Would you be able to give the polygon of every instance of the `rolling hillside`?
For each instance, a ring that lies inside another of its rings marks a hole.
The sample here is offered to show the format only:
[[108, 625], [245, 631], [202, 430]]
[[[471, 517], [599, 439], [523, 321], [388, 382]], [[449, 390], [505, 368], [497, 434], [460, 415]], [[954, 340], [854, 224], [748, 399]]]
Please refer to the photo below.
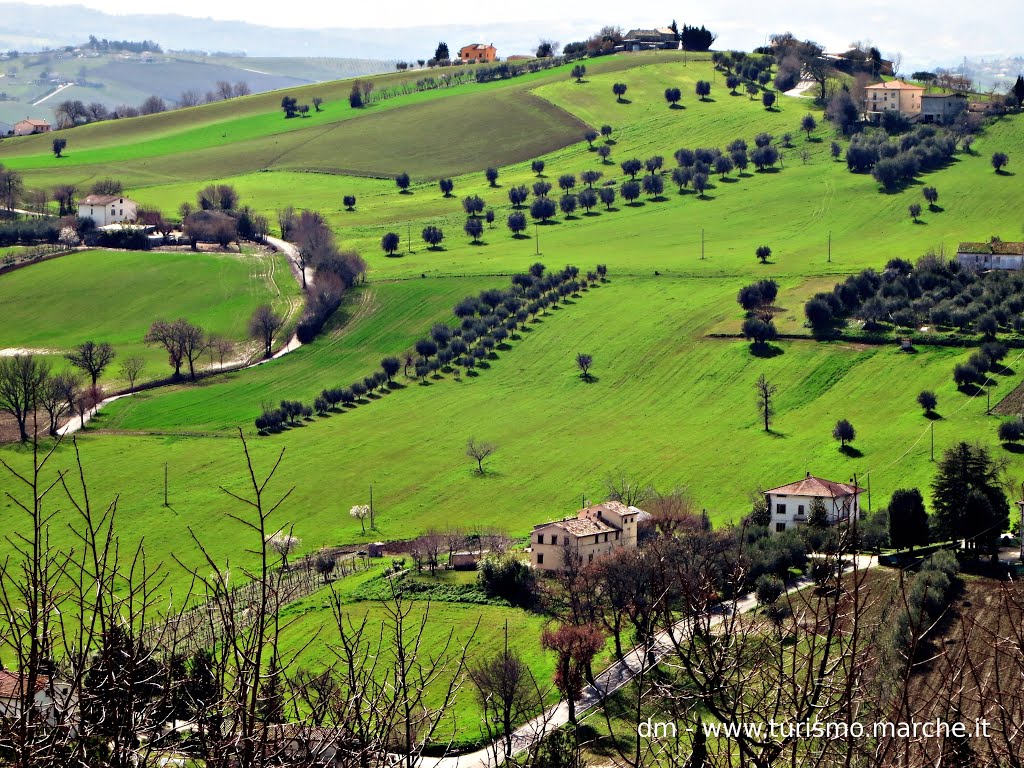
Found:
[[[476, 377], [431, 379], [252, 444], [261, 467], [287, 446], [283, 484], [297, 487], [280, 520], [294, 523], [306, 547], [367, 540], [345, 510], [362, 501], [371, 482], [381, 511], [378, 538], [406, 538], [454, 517], [516, 533], [604, 494], [604, 475], [618, 469], [638, 473], [665, 489], [682, 487], [719, 522], [738, 520], [749, 508], [749, 492], [812, 473], [871, 484], [874, 509], [898, 487], [929, 485], [932, 475], [928, 422], [913, 401], [922, 388], [939, 393], [936, 451], [965, 438], [999, 448], [984, 403], [956, 392], [949, 373], [969, 350], [930, 348], [908, 356], [891, 347], [814, 342], [803, 327], [802, 302], [812, 293], [865, 266], [880, 269], [893, 257], [914, 259], [930, 250], [949, 254], [959, 240], [1018, 237], [1022, 175], [995, 176], [987, 159], [996, 149], [1024, 159], [1021, 116], [1000, 119], [950, 165], [891, 195], [830, 157], [831, 127], [823, 124], [808, 140], [798, 128], [811, 103], [786, 97], [773, 112], [745, 95], [731, 96], [709, 64], [667, 52], [588, 61], [585, 83], [572, 83], [567, 67], [486, 85], [467, 85], [395, 97], [358, 112], [343, 101], [350, 82], [288, 89], [303, 100], [322, 93], [326, 109], [305, 120], [283, 120], [277, 93], [69, 132], [68, 157], [56, 161], [41, 138], [0, 144], [0, 162], [23, 171], [29, 187], [114, 175], [139, 201], [173, 211], [207, 181], [232, 183], [247, 203], [269, 214], [286, 205], [323, 211], [346, 247], [357, 247], [371, 265], [369, 282], [351, 293], [325, 337], [280, 361], [200, 387], [174, 387], [112, 404], [79, 441], [99, 498], [119, 493], [127, 533], [188, 558], [184, 525], [202, 526], [216, 556], [239, 557], [220, 486], [241, 479], [240, 446], [231, 438], [238, 426], [249, 434], [262, 402], [314, 397], [323, 387], [344, 385], [371, 372], [382, 355], [401, 353], [466, 294], [508, 284], [508, 274], [539, 260], [551, 266], [607, 264], [610, 280], [537, 322]], [[667, 176], [664, 193], [557, 218], [528, 232], [540, 240], [513, 239], [505, 227], [510, 186], [537, 181], [529, 162], [540, 154], [547, 182], [595, 168], [619, 189], [622, 160], [660, 155], [669, 169], [677, 147], [719, 146], [764, 132], [793, 138], [776, 169], [714, 176], [705, 195], [677, 191]], [[739, 287], [762, 277], [780, 281], [781, 328], [806, 337], [778, 342], [769, 356], [756, 356], [742, 340], [709, 338], [711, 332], [737, 332], [743, 316], [734, 299]], [[497, 214], [478, 246], [463, 234], [462, 197], [478, 193]], [[752, 384], [764, 372], [779, 388], [773, 432], [762, 431]], [[486, 477], [473, 474], [463, 446], [471, 435], [499, 444]], [[939, 188], [941, 209], [914, 225], [906, 212], [924, 183]], [[610, 163], [604, 164], [582, 139], [582, 127], [613, 125]], [[379, 250], [380, 237], [388, 231], [413, 234], [412, 253], [389, 259]], [[841, 454], [830, 432], [840, 417], [857, 427], [856, 452]], [[992, 393], [994, 401], [1017, 385], [1024, 363], [1015, 351]], [[175, 519], [170, 526], [160, 505], [163, 464], [169, 464]], [[426, 251], [417, 234], [428, 223], [445, 229], [443, 250]], [[573, 360], [579, 351], [594, 354], [595, 383], [580, 381]], [[661, 93], [670, 85], [682, 88], [684, 109], [670, 110]], [[414, 175], [410, 194], [400, 194], [389, 177], [401, 169]], [[445, 199], [435, 183], [443, 175], [453, 175], [456, 196]], [[693, 94], [697, 79], [712, 81], [711, 100], [699, 101]], [[774, 249], [769, 264], [758, 264], [753, 251], [763, 243]], [[7, 446], [1, 452], [18, 463], [28, 460], [23, 448]], [[628, 83], [627, 103], [615, 102], [613, 82]], [[102, 470], [125, 454], [132, 458], [117, 475]], [[489, 187], [482, 170], [499, 167], [497, 187]], [[355, 212], [344, 211], [345, 194], [358, 196]], [[1001, 452], [1016, 471], [1021, 456]], [[383, 76], [378, 87], [410, 77]]]
[[100, 53], [86, 50], [24, 53], [0, 62], [0, 122], [11, 124], [27, 117], [54, 120], [54, 108], [63, 100], [78, 99], [87, 104], [97, 102], [112, 110], [122, 105], [137, 106], [150, 96], [159, 96], [172, 106], [178, 103], [184, 91], [193, 91], [203, 99], [207, 93], [216, 91], [218, 82], [245, 83], [253, 94], [332, 79], [385, 73], [394, 69], [394, 61], [358, 59], [263, 58], [251, 60], [246, 57], [213, 56], [179, 53], [155, 54], [144, 58], [132, 53]]

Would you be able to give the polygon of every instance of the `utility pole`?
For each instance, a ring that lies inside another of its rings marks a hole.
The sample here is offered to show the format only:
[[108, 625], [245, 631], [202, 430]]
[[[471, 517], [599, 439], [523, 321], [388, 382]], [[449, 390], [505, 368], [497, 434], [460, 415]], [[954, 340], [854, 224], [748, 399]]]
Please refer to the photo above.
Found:
[[535, 241], [536, 245], [535, 250], [535, 255], [540, 257], [539, 242], [539, 226], [537, 222], [535, 222]]
[[407, 242], [408, 254], [410, 255], [412, 254], [411, 245], [411, 222], [407, 222]]
[[831, 232], [829, 229], [828, 236], [828, 263], [831, 263]]
[[868, 512], [871, 513], [871, 477], [869, 472], [867, 479], [868, 506]]
[[164, 500], [163, 507], [169, 507], [168, 498], [168, 465], [169, 464], [165, 463], [164, 484]]
[[373, 505], [373, 486], [374, 485], [370, 484], [369, 489], [369, 503], [371, 526], [371, 530], [375, 530], [374, 510]]
[[705, 260], [705, 231], [703, 227], [701, 230], [701, 260]]
[[930, 426], [931, 438], [931, 461], [934, 462], [934, 421], [932, 421]]
[[987, 404], [986, 415], [991, 415], [990, 389], [986, 383], [986, 392]]

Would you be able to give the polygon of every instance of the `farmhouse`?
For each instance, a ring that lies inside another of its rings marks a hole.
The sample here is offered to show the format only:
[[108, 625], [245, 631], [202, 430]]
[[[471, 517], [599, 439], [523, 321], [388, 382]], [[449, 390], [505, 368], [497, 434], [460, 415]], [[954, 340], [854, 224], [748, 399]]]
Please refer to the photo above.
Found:
[[78, 212], [79, 218], [91, 218], [97, 227], [101, 227], [122, 222], [135, 220], [138, 207], [137, 203], [123, 196], [117, 195], [94, 195], [83, 198], [78, 205]]
[[657, 28], [655, 29], [632, 29], [624, 37], [621, 44], [623, 50], [632, 51], [663, 49], [675, 49], [679, 46], [677, 34], [671, 28]]
[[[56, 685], [49, 676], [40, 675], [35, 679], [33, 700], [35, 710], [51, 725], [56, 725], [60, 707], [73, 705], [71, 690], [66, 684]], [[0, 670], [0, 718], [11, 719], [20, 717], [22, 696], [28, 681], [23, 675], [7, 670]]]
[[959, 114], [966, 111], [968, 107], [966, 95], [961, 94], [939, 93], [923, 94], [920, 100], [921, 105], [920, 122], [946, 124], [952, 123]]
[[1019, 270], [1024, 267], [1024, 242], [1005, 242], [993, 237], [989, 242], [982, 243], [974, 242], [960, 242], [957, 252], [957, 261], [960, 265], [977, 270], [988, 269]]
[[894, 111], [906, 118], [912, 118], [921, 114], [921, 98], [924, 91], [923, 87], [910, 84], [902, 80], [894, 80], [866, 86], [865, 93], [864, 112], [867, 120], [877, 122], [885, 111]]
[[637, 519], [644, 514], [642, 510], [616, 501], [607, 501], [578, 511], [576, 516], [535, 526], [531, 534], [531, 562], [537, 569], [550, 572], [559, 570], [564, 566], [566, 557], [576, 557], [578, 563], [585, 564], [620, 547], [637, 548]]
[[26, 119], [15, 123], [13, 131], [15, 136], [25, 136], [40, 133], [45, 133], [51, 131], [51, 125], [46, 121], [37, 119], [27, 118]]
[[495, 45], [491, 44], [485, 45], [480, 43], [463, 46], [459, 52], [459, 57], [462, 62], [493, 62], [497, 58]]
[[807, 524], [809, 519], [811, 503], [817, 498], [824, 502], [829, 524], [858, 518], [862, 513], [859, 499], [864, 490], [850, 483], [840, 483], [812, 476], [808, 471], [804, 479], [765, 491], [765, 497], [771, 517], [770, 530], [780, 532]]

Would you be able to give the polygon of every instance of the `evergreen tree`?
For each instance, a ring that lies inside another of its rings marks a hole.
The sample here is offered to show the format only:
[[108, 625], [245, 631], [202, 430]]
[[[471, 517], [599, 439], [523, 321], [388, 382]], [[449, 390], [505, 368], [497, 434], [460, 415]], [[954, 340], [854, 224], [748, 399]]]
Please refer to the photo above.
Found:
[[914, 547], [928, 543], [928, 520], [921, 492], [916, 488], [910, 489], [898, 489], [893, 494], [888, 508], [890, 545], [898, 549], [908, 548], [912, 551]]
[[938, 538], [942, 540], [964, 540], [965, 549], [994, 552], [997, 539], [1009, 524], [1009, 505], [1005, 494], [1001, 488], [994, 463], [984, 448], [962, 442], [944, 452], [933, 487], [932, 504]]

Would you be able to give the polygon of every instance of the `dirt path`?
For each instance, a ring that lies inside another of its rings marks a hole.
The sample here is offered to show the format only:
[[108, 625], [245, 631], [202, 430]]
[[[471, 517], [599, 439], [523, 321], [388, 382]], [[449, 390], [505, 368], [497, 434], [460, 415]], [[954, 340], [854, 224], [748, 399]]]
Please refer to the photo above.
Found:
[[[131, 392], [115, 395], [107, 398], [100, 402], [97, 407], [87, 414], [84, 419], [77, 417], [72, 417], [68, 422], [58, 429], [58, 433], [63, 436], [79, 431], [92, 417], [100, 408], [116, 400], [136, 394]], [[278, 238], [268, 236], [265, 241], [277, 250], [284, 254], [288, 260], [293, 276], [301, 287], [302, 277], [297, 263], [298, 251], [294, 245]], [[222, 366], [220, 371], [239, 371], [251, 369], [264, 364], [272, 360], [276, 360], [302, 346], [296, 334], [293, 334], [286, 344], [270, 357], [249, 364], [236, 367]], [[306, 267], [306, 284], [311, 287], [314, 279], [313, 269]], [[291, 303], [288, 308], [289, 316], [296, 307]], [[273, 279], [274, 269], [271, 265], [269, 279]], [[298, 307], [302, 305], [300, 300]]]

